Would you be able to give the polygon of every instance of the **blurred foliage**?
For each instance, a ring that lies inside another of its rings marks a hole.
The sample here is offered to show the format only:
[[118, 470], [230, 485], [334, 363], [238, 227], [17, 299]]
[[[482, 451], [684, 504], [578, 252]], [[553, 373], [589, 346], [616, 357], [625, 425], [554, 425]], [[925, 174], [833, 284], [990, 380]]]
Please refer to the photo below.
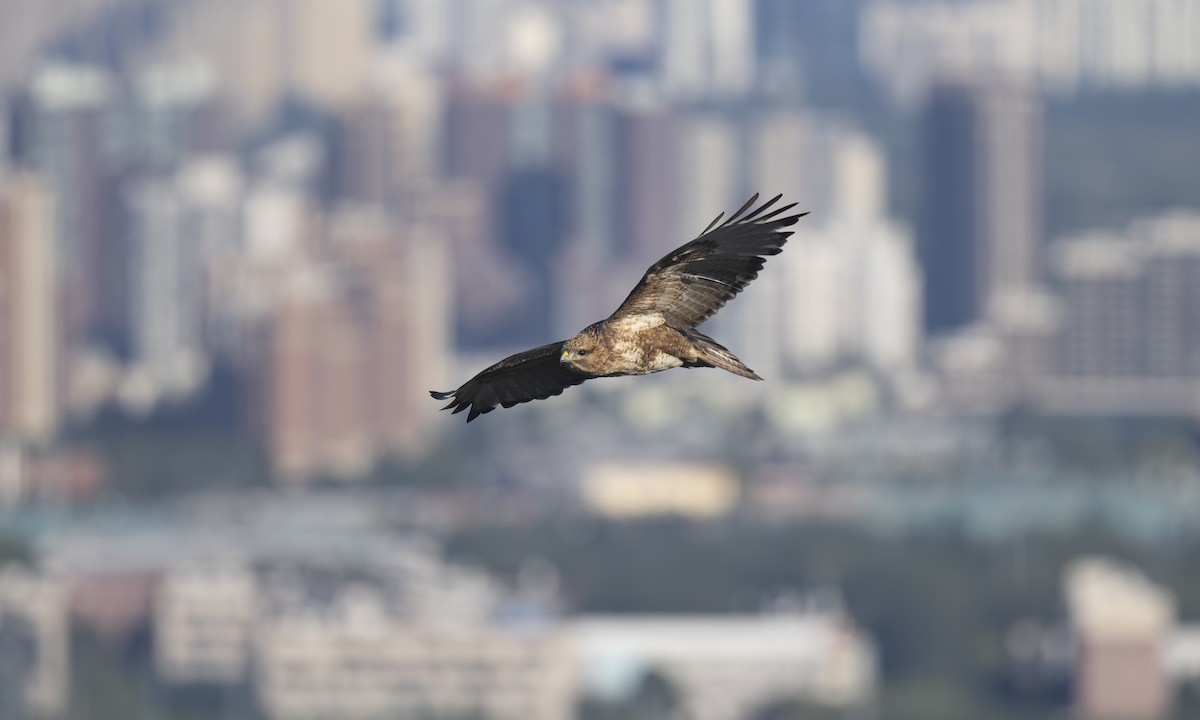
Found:
[[10, 563], [17, 563], [27, 565], [31, 562], [30, 547], [19, 538], [0, 533], [0, 566]]
[[[1010, 681], [1005, 648], [1006, 635], [1017, 620], [1032, 619], [1045, 623], [1062, 620], [1061, 575], [1068, 562], [1082, 554], [1103, 553], [1131, 561], [1177, 594], [1182, 619], [1200, 619], [1200, 575], [1194, 571], [1200, 538], [1178, 538], [1155, 546], [1134, 545], [1097, 526], [1082, 534], [1015, 538], [1001, 542], [979, 541], [952, 527], [901, 538], [847, 527], [800, 524], [766, 527], [734, 520], [715, 524], [693, 524], [675, 518], [624, 524], [585, 520], [530, 527], [492, 527], [466, 531], [449, 540], [448, 553], [511, 577], [528, 557], [545, 557], [560, 570], [563, 590], [572, 611], [606, 613], [755, 611], [783, 593], [800, 589], [839, 588], [852, 615], [879, 644], [884, 685], [878, 706], [881, 720], [931, 720], [937, 718], [1037, 718], [1061, 715], [1065, 702], [1059, 693], [1018, 693]], [[808, 708], [778, 717], [822, 717]]]
[[368, 484], [410, 487], [423, 489], [440, 490], [463, 487], [471, 476], [470, 467], [462, 442], [462, 435], [459, 430], [439, 433], [437, 441], [428, 449], [416, 457], [398, 457], [386, 458], [377, 464], [365, 479]]
[[682, 714], [679, 691], [668, 677], [656, 671], [650, 671], [642, 677], [638, 686], [629, 698], [622, 700], [607, 700], [585, 699], [580, 705], [578, 715], [579, 720], [670, 720], [687, 717]]

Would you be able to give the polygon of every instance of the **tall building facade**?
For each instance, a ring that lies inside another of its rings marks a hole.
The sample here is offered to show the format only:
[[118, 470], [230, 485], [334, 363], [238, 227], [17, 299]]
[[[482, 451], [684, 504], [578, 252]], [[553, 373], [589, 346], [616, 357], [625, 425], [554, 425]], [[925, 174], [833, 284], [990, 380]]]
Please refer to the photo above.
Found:
[[661, 6], [660, 76], [662, 93], [667, 97], [689, 100], [718, 97], [735, 97], [747, 94], [753, 89], [755, 70], [755, 52], [754, 3], [748, 0], [667, 0]]
[[1023, 88], [1005, 85], [976, 87], [949, 83], [934, 90], [924, 111], [922, 145], [924, 164], [918, 222], [919, 253], [924, 279], [924, 324], [927, 332], [942, 333], [961, 328], [977, 320], [992, 319], [1005, 298], [1035, 293], [1040, 276], [1038, 259], [1041, 253], [1041, 119], [1036, 100]]
[[95, 326], [103, 304], [102, 291], [95, 268], [101, 265], [110, 226], [106, 223], [105, 150], [105, 117], [111, 112], [112, 78], [97, 68], [71, 65], [52, 65], [41, 69], [32, 79], [29, 90], [17, 100], [13, 130], [15, 158], [19, 166], [39, 174], [53, 198], [56, 270], [64, 291], [60, 309], [66, 346], [78, 347]]
[[1196, 312], [1200, 305], [1200, 234], [1200, 217], [1191, 212], [1178, 212], [1134, 222], [1126, 233], [1092, 233], [1058, 241], [1052, 254], [1054, 279], [1062, 294], [1064, 324], [1060, 338], [1059, 370], [1062, 375], [1080, 377], [1135, 377], [1184, 380], [1200, 376], [1200, 326]]
[[367, 472], [381, 455], [415, 453], [423, 448], [431, 429], [417, 418], [429, 388], [441, 385], [448, 358], [450, 302], [444, 237], [435, 226], [394, 227], [400, 221], [371, 212], [346, 210], [332, 218], [326, 254], [296, 258], [281, 271], [286, 275], [265, 321], [263, 426], [270, 459], [282, 479], [300, 482], [321, 475], [349, 480]]
[[28, 442], [41, 443], [50, 440], [58, 428], [60, 415], [61, 331], [53, 201], [44, 185], [28, 175], [0, 176], [0, 432]]

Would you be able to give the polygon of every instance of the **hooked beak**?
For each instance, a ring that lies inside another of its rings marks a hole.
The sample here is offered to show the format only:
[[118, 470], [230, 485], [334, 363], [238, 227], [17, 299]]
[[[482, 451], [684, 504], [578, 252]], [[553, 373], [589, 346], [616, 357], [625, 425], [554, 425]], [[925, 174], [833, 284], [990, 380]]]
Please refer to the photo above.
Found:
[[569, 351], [566, 349], [564, 349], [560, 357], [560, 363], [566, 363], [569, 358]]

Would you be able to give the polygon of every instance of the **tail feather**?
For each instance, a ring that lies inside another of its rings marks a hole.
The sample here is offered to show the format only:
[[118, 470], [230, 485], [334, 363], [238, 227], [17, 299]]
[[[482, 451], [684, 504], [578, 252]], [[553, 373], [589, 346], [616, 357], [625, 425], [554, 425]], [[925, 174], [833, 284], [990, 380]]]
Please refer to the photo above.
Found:
[[695, 365], [716, 367], [745, 378], [762, 381], [761, 377], [748, 367], [729, 350], [711, 338], [695, 330], [691, 330], [685, 333], [692, 344], [698, 355]]

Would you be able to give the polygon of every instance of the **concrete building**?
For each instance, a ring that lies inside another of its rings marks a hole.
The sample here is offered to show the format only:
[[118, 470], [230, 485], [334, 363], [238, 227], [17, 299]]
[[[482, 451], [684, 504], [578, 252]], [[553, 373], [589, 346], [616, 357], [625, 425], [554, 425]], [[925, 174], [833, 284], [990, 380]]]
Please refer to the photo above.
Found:
[[[284, 29], [284, 66], [288, 89], [303, 99], [325, 107], [339, 107], [359, 97], [365, 86], [374, 48], [374, 4], [369, 0], [341, 0], [334, 4], [322, 0], [273, 0]], [[234, 3], [235, 7], [244, 3]]]
[[738, 501], [739, 483], [729, 469], [716, 464], [651, 462], [636, 462], [596, 464], [585, 471], [580, 489], [585, 506], [593, 513], [609, 518], [624, 519], [642, 516], [670, 514], [698, 518], [710, 518], [728, 513]]
[[490, 623], [463, 622], [431, 623], [408, 619], [382, 592], [364, 585], [349, 585], [324, 604], [267, 610], [256, 631], [256, 690], [262, 707], [273, 719], [286, 720], [335, 716], [347, 719], [478, 713], [499, 720], [566, 720], [572, 716], [575, 693], [574, 672], [569, 660], [567, 635], [560, 626], [523, 630]]
[[1195, 388], [1195, 379], [1200, 371], [1200, 329], [1195, 318], [1200, 302], [1195, 285], [1200, 279], [1200, 217], [1185, 210], [1133, 222], [1124, 232], [1090, 232], [1054, 242], [1050, 255], [1051, 278], [1058, 292], [1061, 317], [1055, 330], [1046, 340], [1052, 356], [1048, 376], [1037, 396], [1039, 404], [1053, 411], [1074, 413], [1194, 417], [1200, 415], [1200, 395]]
[[1056, 243], [1053, 250], [1054, 274], [1061, 291], [1065, 317], [1061, 343], [1060, 372], [1070, 376], [1137, 376], [1143, 372], [1142, 316], [1141, 289], [1144, 272], [1142, 250], [1131, 240], [1113, 233], [1097, 232]]
[[747, 94], [753, 89], [755, 72], [754, 33], [754, 4], [748, 0], [668, 0], [662, 4], [660, 25], [661, 39], [659, 69], [662, 94], [667, 98], [686, 100], [739, 97]]
[[863, 63], [897, 99], [913, 103], [940, 82], [950, 79], [994, 79], [1032, 83], [1054, 93], [1071, 94], [1089, 88], [1193, 87], [1200, 83], [1200, 9], [1186, 0], [1150, 0], [1130, 4], [1121, 0], [976, 0], [964, 3], [929, 0], [911, 3], [889, 2], [872, 3], [864, 9], [861, 23]]
[[921, 282], [912, 242], [906, 230], [886, 216], [886, 171], [881, 150], [870, 138], [854, 130], [834, 128], [827, 139], [825, 172], [815, 171], [832, 185], [828, 215], [805, 218], [797, 226], [792, 249], [776, 261], [784, 265], [780, 284], [785, 288], [780, 306], [784, 308], [783, 358], [788, 367], [800, 370], [828, 368], [847, 361], [858, 361], [889, 375], [913, 368], [920, 345]]
[[917, 235], [924, 285], [924, 325], [926, 332], [945, 333], [979, 320], [991, 320], [1006, 299], [1037, 293], [1042, 248], [1040, 195], [1041, 119], [1037, 102], [1027, 90], [1018, 86], [973, 86], [955, 84], [936, 87], [924, 112], [923, 172], [925, 179], [918, 220]]
[[106, 116], [112, 112], [113, 82], [106, 72], [91, 66], [55, 64], [40, 67], [14, 105], [13, 146], [16, 166], [36, 173], [54, 200], [52, 207], [56, 275], [62, 291], [59, 312], [63, 346], [68, 353], [83, 345], [87, 334], [99, 325], [105, 304], [99, 269], [109, 249], [113, 200], [103, 157], [106, 141]]
[[810, 113], [780, 110], [766, 117], [748, 137], [754, 150], [748, 169], [753, 187], [783, 193], [786, 200], [799, 202], [797, 209], [815, 211], [794, 226], [787, 252], [769, 261], [776, 270], [761, 274], [750, 291], [727, 311], [740, 314], [737, 326], [743, 337], [737, 343], [760, 374], [823, 371], [847, 362], [865, 364], [889, 376], [915, 365], [921, 337], [921, 284], [913, 244], [908, 231], [888, 216], [886, 166], [881, 148], [873, 139], [856, 129]]
[[403, 191], [408, 190], [418, 181], [438, 176], [441, 172], [444, 149], [442, 123], [444, 106], [442, 86], [432, 74], [397, 65], [381, 67], [374, 77], [370, 93], [347, 108], [344, 114], [346, 122], [340, 161], [341, 195], [355, 201], [373, 203], [383, 206], [396, 202]]
[[57, 431], [60, 420], [60, 384], [62, 333], [59, 310], [59, 292], [53, 202], [46, 188], [30, 175], [0, 175], [0, 432], [24, 442], [39, 444], [49, 441]]
[[60, 583], [52, 577], [37, 575], [15, 567], [0, 568], [0, 664], [0, 692], [5, 693], [0, 703], [0, 710], [12, 717], [60, 717], [68, 708], [70, 677], [69, 630], [66, 592]]
[[205, 357], [201, 336], [200, 284], [203, 278], [202, 249], [185, 222], [185, 204], [169, 178], [149, 179], [131, 186], [127, 193], [130, 234], [130, 298], [131, 372], [122, 393], [122, 401], [140, 411], [147, 411], [164, 397], [185, 397], [197, 388], [202, 380]]
[[170, 51], [180, 57], [197, 57], [213, 69], [221, 82], [219, 93], [227, 99], [241, 128], [250, 128], [266, 120], [287, 92], [318, 106], [337, 108], [357, 98], [365, 87], [373, 50], [372, 5], [368, 0], [352, 0], [330, 4], [319, 0], [252, 0], [248, 2], [224, 0], [186, 5], [173, 12], [170, 32], [165, 42]]
[[154, 598], [153, 633], [155, 674], [168, 685], [224, 685], [244, 682], [250, 673], [252, 629], [258, 614], [257, 584], [253, 569], [235, 561], [188, 564], [171, 568], [160, 580]]
[[844, 709], [869, 700], [875, 687], [876, 659], [872, 646], [847, 619], [827, 610], [794, 615], [674, 617], [670, 616], [583, 617], [573, 624], [586, 692], [601, 697], [626, 696], [647, 672], [659, 673], [678, 690], [684, 715], [695, 720], [739, 720], [773, 702], [797, 699]]
[[125, 193], [128, 238], [127, 267], [123, 273], [128, 285], [125, 314], [130, 350], [129, 369], [120, 392], [122, 402], [143, 412], [163, 400], [187, 397], [204, 385], [214, 352], [230, 353], [236, 330], [230, 326], [228, 306], [239, 298], [222, 293], [215, 275], [234, 264], [242, 249], [242, 179], [231, 159], [221, 156], [199, 156], [181, 165], [176, 172], [147, 176], [128, 184]]
[[263, 408], [268, 453], [278, 474], [284, 478], [305, 478], [324, 472], [342, 478], [364, 473], [371, 465], [373, 449], [365, 404], [366, 369], [361, 331], [344, 296], [338, 290], [334, 276], [317, 265], [295, 269], [290, 291], [280, 302], [269, 324], [265, 362], [267, 400]]
[[430, 436], [430, 428], [416, 419], [427, 389], [441, 384], [449, 353], [450, 306], [444, 236], [437, 227], [411, 224], [399, 231], [394, 225], [404, 222], [349, 208], [331, 219], [325, 254], [299, 259], [284, 270], [283, 281], [266, 316], [262, 421], [272, 462], [283, 477], [298, 480], [321, 474], [347, 479], [362, 475], [384, 454], [418, 452]]
[[1065, 573], [1064, 588], [1070, 621], [1078, 643], [1075, 671], [1074, 707], [1081, 716], [1089, 718], [1155, 719], [1168, 714], [1172, 701], [1172, 690], [1165, 661], [1169, 638], [1175, 628], [1175, 599], [1165, 590], [1153, 584], [1136, 570], [1104, 558], [1084, 558], [1073, 563]]
[[209, 688], [237, 698], [247, 689], [265, 716], [278, 720], [480, 716], [502, 720], [570, 720], [582, 698], [621, 699], [647, 671], [661, 675], [679, 690], [682, 708], [697, 720], [734, 720], [775, 701], [798, 699], [849, 710], [870, 702], [877, 682], [875, 648], [839, 605], [817, 594], [803, 603], [781, 600], [772, 615], [562, 617], [553, 569], [535, 563], [520, 570], [510, 587], [480, 570], [446, 562], [432, 542], [375, 529], [379, 517], [374, 499], [308, 494], [276, 497], [236, 495], [186, 513], [194, 522], [61, 535], [41, 549], [40, 574], [0, 572], [0, 634], [10, 632], [37, 645], [37, 653], [8, 657], [29, 643], [0, 643], [0, 663], [25, 658], [19, 674], [0, 674], [0, 687], [16, 681], [31, 708], [64, 708], [69, 679], [68, 620], [117, 644], [149, 631], [155, 674], [166, 690]]

